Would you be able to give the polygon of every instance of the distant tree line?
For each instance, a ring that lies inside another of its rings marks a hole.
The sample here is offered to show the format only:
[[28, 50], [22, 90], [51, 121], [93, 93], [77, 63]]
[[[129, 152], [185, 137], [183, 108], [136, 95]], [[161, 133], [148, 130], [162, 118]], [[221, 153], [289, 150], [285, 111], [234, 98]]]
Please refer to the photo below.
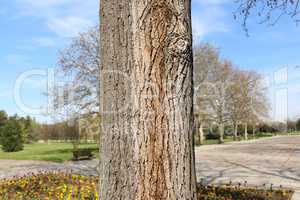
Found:
[[96, 142], [98, 141], [99, 131], [99, 124], [98, 117], [93, 115], [85, 115], [80, 118], [75, 118], [61, 121], [49, 124], [39, 124], [36, 128], [37, 135], [38, 139], [46, 142], [52, 140], [66, 142], [77, 142], [82, 141], [86, 143], [91, 141]]
[[3, 151], [10, 152], [18, 151], [23, 150], [24, 143], [30, 143], [35, 141], [38, 139], [36, 129], [38, 126], [38, 124], [35, 119], [30, 117], [30, 116], [25, 117], [21, 117], [17, 115], [12, 116], [8, 116], [8, 114], [4, 111], [0, 111], [0, 143]]
[[0, 111], [0, 144], [3, 151], [8, 152], [13, 152], [23, 150], [24, 144], [28, 144], [40, 141], [47, 142], [51, 141], [72, 142], [72, 143], [82, 141], [86, 142], [90, 141], [95, 142], [98, 140], [98, 128], [99, 120], [97, 123], [97, 128], [95, 125], [96, 120], [94, 119], [98, 117], [87, 115], [83, 116], [79, 119], [66, 120], [49, 124], [37, 122], [35, 119], [29, 116], [23, 117], [16, 115], [10, 116], [4, 111]]

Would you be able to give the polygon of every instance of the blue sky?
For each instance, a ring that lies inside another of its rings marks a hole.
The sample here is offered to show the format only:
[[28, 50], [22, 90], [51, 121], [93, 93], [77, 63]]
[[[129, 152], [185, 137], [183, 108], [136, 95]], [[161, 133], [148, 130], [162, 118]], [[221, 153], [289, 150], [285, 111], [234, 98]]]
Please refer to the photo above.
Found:
[[[211, 42], [220, 48], [222, 57], [230, 59], [240, 68], [258, 71], [266, 75], [266, 81], [270, 87], [270, 100], [273, 104], [273, 114], [276, 119], [280, 119], [287, 115], [287, 109], [289, 117], [300, 116], [300, 108], [297, 104], [300, 97], [300, 68], [294, 67], [300, 64], [299, 48], [300, 44], [300, 29], [292, 20], [287, 17], [282, 18], [275, 26], [260, 25], [258, 18], [254, 17], [249, 20], [249, 37], [247, 37], [241, 25], [241, 21], [235, 21], [232, 14], [236, 6], [232, 0], [193, 0], [193, 25], [195, 42]], [[0, 70], [0, 109], [4, 109], [10, 114], [17, 113], [21, 115], [28, 114], [16, 105], [14, 94], [15, 82], [22, 73], [35, 69], [44, 69], [53, 68], [56, 64], [58, 51], [67, 45], [75, 35], [98, 22], [98, 0], [12, 0], [8, 1], [2, 0], [0, 4]], [[30, 107], [39, 108], [43, 106], [47, 100], [43, 94], [46, 88], [45, 76], [34, 76], [23, 84], [21, 96], [26, 105]], [[42, 115], [33, 115], [43, 122], [49, 118]]]

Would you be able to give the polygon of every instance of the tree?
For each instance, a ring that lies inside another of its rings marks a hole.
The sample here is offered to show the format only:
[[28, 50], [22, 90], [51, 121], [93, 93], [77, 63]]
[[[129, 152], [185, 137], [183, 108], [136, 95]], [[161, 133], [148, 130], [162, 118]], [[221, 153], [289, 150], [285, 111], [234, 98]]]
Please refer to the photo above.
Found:
[[224, 61], [220, 61], [219, 64], [212, 69], [212, 73], [209, 79], [210, 82], [212, 86], [211, 91], [212, 93], [210, 94], [211, 98], [210, 103], [214, 118], [218, 125], [219, 138], [219, 142], [222, 143], [224, 142], [225, 124], [229, 119], [229, 114], [226, 105], [227, 105], [228, 97], [228, 91], [230, 87], [233, 74], [233, 69], [232, 64], [230, 61], [226, 60]]
[[244, 124], [244, 139], [248, 141], [248, 127], [249, 119], [251, 118], [252, 112], [251, 99], [252, 101], [251, 89], [250, 85], [251, 81], [250, 82], [251, 77], [248, 72], [242, 71], [244, 72], [238, 73], [238, 82], [235, 82], [234, 85], [238, 85], [237, 90], [235, 90], [236, 94], [232, 96], [231, 95], [231, 100], [235, 101], [235, 103], [239, 104], [239, 107], [236, 113], [239, 118], [239, 122]]
[[61, 85], [56, 85], [51, 93], [56, 104], [55, 108], [58, 110], [68, 110], [68, 112], [72, 114], [76, 113], [79, 115], [94, 112], [99, 112], [99, 106], [98, 89], [99, 80], [98, 78], [100, 62], [99, 47], [99, 30], [98, 26], [95, 26], [75, 37], [69, 46], [61, 51], [58, 62], [58, 72], [57, 70], [58, 77], [61, 73], [63, 75], [65, 84]]
[[8, 121], [6, 123], [1, 129], [1, 142], [2, 148], [4, 152], [15, 152], [23, 150], [24, 136], [24, 130], [20, 122], [16, 116], [14, 117], [10, 117]]
[[227, 104], [226, 106], [228, 110], [230, 118], [232, 122], [234, 129], [234, 140], [237, 140], [238, 136], [238, 127], [244, 118], [245, 114], [244, 115], [245, 109], [245, 100], [247, 101], [242, 91], [244, 90], [244, 89], [241, 84], [243, 76], [244, 76], [242, 71], [238, 70], [236, 70], [233, 75], [232, 82], [228, 90], [228, 95]]
[[299, 21], [298, 17], [299, 11], [299, 0], [238, 0], [234, 2], [238, 4], [238, 7], [235, 13], [235, 18], [239, 15], [242, 17], [243, 21], [243, 25], [246, 31], [248, 31], [247, 28], [247, 23], [248, 19], [253, 12], [256, 12], [259, 18], [262, 18], [261, 23], [267, 23], [271, 25], [275, 25], [283, 16], [290, 16], [297, 24]]
[[297, 122], [290, 119], [287, 119], [286, 124], [288, 133], [289, 132], [293, 132], [297, 130]]
[[212, 73], [212, 69], [219, 65], [219, 53], [217, 48], [212, 45], [208, 43], [204, 43], [194, 48], [194, 77], [195, 91], [194, 98], [195, 106], [194, 106], [196, 122], [196, 132], [198, 136], [198, 144], [202, 145], [204, 142], [204, 133], [203, 128], [205, 123], [209, 123], [213, 120], [212, 113], [210, 107], [210, 101], [211, 101], [208, 90], [212, 88], [209, 87], [210, 84], [209, 79]]
[[36, 140], [37, 138], [36, 132], [33, 130], [35, 129], [37, 125], [36, 121], [29, 116], [25, 116], [27, 117], [21, 117], [18, 119], [23, 128], [24, 132], [24, 139], [26, 143], [29, 143]]
[[0, 127], [4, 126], [6, 123], [8, 119], [8, 116], [6, 112], [4, 111], [0, 111]]
[[300, 131], [300, 119], [298, 119], [296, 123], [297, 131]]
[[231, 85], [228, 91], [227, 109], [228, 109], [230, 117], [234, 126], [234, 138], [237, 139], [237, 134], [238, 124], [244, 124], [244, 137], [247, 141], [248, 137], [248, 125], [251, 124], [254, 131], [254, 126], [259, 122], [263, 121], [268, 115], [268, 103], [265, 88], [263, 87], [261, 75], [254, 72], [248, 71], [235, 70]]
[[153, 200], [157, 199], [174, 200], [196, 200], [196, 183], [193, 144], [193, 85], [191, 13], [191, 0], [160, 1], [162, 0], [146, 1], [131, 0], [125, 1], [111, 0], [101, 2], [100, 15], [101, 23], [101, 71], [100, 98], [102, 117], [102, 129], [100, 151], [101, 158], [100, 167], [100, 199], [123, 199], [138, 200], [142, 199]]

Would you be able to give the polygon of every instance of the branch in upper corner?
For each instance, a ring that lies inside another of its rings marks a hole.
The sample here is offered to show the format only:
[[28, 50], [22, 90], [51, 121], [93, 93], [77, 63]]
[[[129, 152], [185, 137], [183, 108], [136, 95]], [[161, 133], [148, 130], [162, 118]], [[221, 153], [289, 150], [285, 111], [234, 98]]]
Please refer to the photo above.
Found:
[[248, 29], [247, 26], [250, 15], [257, 15], [260, 24], [266, 24], [272, 26], [276, 24], [283, 16], [288, 16], [292, 18], [297, 24], [300, 22], [300, 18], [298, 18], [299, 10], [299, 0], [235, 0], [235, 3], [238, 5], [236, 11], [233, 13], [236, 20], [241, 16], [242, 21], [242, 25], [246, 33], [248, 33]]

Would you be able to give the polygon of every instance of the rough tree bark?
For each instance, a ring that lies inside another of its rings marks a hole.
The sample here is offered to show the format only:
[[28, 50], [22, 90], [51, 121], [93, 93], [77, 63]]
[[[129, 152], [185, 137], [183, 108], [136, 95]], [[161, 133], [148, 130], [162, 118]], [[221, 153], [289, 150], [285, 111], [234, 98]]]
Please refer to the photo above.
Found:
[[191, 19], [191, 0], [154, 0], [150, 1], [132, 0], [102, 0], [100, 8], [101, 59], [100, 98], [102, 121], [102, 130], [100, 150], [100, 200], [107, 200], [115, 199], [124, 200], [196, 200], [196, 182], [193, 143], [193, 113], [192, 42]]

